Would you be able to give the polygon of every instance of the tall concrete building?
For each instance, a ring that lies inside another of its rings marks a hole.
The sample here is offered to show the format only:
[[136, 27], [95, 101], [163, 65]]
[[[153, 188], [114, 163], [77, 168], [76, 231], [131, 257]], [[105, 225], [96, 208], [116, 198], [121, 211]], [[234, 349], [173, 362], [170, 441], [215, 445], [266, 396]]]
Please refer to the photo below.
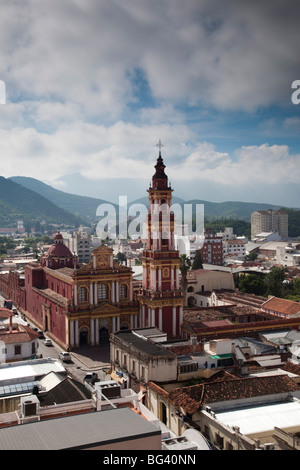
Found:
[[288, 238], [288, 214], [283, 211], [275, 211], [270, 209], [265, 211], [256, 211], [251, 214], [251, 240], [258, 234], [263, 233], [278, 232], [278, 233], [282, 239]]

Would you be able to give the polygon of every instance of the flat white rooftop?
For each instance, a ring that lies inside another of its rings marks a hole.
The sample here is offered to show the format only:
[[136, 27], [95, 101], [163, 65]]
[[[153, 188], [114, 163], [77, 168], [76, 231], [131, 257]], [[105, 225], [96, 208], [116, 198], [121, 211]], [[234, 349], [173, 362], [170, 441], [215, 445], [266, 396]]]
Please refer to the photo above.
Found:
[[48, 358], [50, 359], [39, 359], [3, 364], [0, 365], [0, 385], [3, 385], [21, 383], [29, 380], [33, 380], [37, 377], [44, 376], [50, 372], [63, 373], [67, 372], [59, 360]]
[[216, 418], [224, 424], [232, 427], [235, 426], [239, 427], [241, 433], [248, 436], [251, 435], [271, 431], [276, 427], [286, 430], [293, 427], [300, 427], [300, 402], [296, 400], [286, 402], [254, 407], [250, 407], [223, 412], [216, 412]]

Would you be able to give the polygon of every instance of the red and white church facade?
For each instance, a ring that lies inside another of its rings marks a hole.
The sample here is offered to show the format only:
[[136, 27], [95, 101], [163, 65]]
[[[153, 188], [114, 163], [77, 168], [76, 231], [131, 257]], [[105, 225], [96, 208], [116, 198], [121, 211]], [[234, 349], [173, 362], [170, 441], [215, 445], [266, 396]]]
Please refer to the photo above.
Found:
[[171, 211], [172, 195], [173, 190], [169, 184], [160, 150], [151, 184], [148, 190], [149, 197], [148, 228], [147, 244], [143, 254], [143, 278], [142, 287], [136, 296], [133, 292], [133, 273], [132, 268], [117, 264], [113, 258], [113, 250], [103, 243], [92, 252], [91, 262], [79, 266], [77, 257], [65, 246], [61, 234], [56, 235], [53, 244], [41, 258], [39, 263], [29, 263], [25, 269], [25, 278], [17, 283], [14, 275], [0, 279], [0, 289], [6, 298], [13, 298], [20, 311], [39, 328], [43, 330], [64, 349], [75, 349], [85, 344], [98, 345], [108, 342], [110, 334], [122, 329], [151, 327], [155, 326], [172, 338], [180, 337], [183, 318], [183, 308], [184, 300], [180, 286], [180, 254], [174, 247], [174, 215]]
[[168, 337], [180, 337], [183, 318], [183, 308], [184, 300], [180, 285], [180, 260], [179, 251], [175, 250], [174, 237], [174, 231], [175, 225], [174, 214], [171, 210], [173, 190], [169, 184], [167, 175], [165, 173], [165, 167], [160, 150], [152, 180], [148, 190], [149, 198], [148, 227], [147, 245], [143, 255], [143, 276], [142, 289], [138, 296], [140, 307], [140, 327], [154, 326], [167, 333]]

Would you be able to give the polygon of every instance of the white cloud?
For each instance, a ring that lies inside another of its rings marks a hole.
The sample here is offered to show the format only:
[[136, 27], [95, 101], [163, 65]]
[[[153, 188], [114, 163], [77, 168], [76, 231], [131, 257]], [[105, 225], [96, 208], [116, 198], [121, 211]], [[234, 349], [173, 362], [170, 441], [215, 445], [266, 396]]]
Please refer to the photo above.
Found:
[[[278, 0], [273, 0], [271, 8], [267, 2], [248, 2], [216, 0], [208, 2], [196, 0], [71, 0], [26, 0], [1, 3], [0, 24], [0, 78], [6, 82], [7, 103], [0, 108], [0, 144], [1, 172], [4, 176], [21, 175], [34, 177], [51, 183], [66, 175], [78, 173], [93, 181], [99, 178], [150, 178], [157, 153], [155, 143], [162, 138], [168, 174], [172, 180], [199, 181], [238, 185], [250, 180], [263, 184], [266, 179], [275, 184], [285, 181], [300, 182], [298, 154], [292, 154], [287, 146], [268, 144], [238, 147], [235, 154], [216, 149], [202, 130], [210, 130], [210, 135], [221, 137], [209, 122], [204, 124], [204, 116], [211, 105], [217, 110], [242, 110], [251, 112], [263, 106], [290, 102], [291, 82], [298, 78], [298, 58], [299, 28], [295, 0], [286, 3]], [[285, 119], [274, 117], [262, 123], [258, 132], [275, 136], [279, 127], [282, 132], [296, 133], [300, 119], [291, 116]], [[190, 122], [185, 114], [186, 105], [195, 106]], [[139, 70], [145, 83], [136, 81]], [[144, 102], [144, 87], [148, 93]], [[224, 124], [223, 137], [228, 132]]]
[[251, 184], [256, 185], [280, 185], [288, 182], [295, 183], [300, 183], [300, 154], [291, 154], [288, 147], [284, 145], [271, 145], [265, 144], [258, 146], [244, 146], [236, 150], [234, 155], [218, 152], [212, 144], [208, 143], [198, 144], [196, 151], [187, 157], [183, 165], [179, 165], [176, 169], [175, 177], [179, 179], [205, 181], [229, 186], [234, 185], [242, 186]]
[[142, 68], [149, 83], [152, 94], [160, 100], [184, 101], [195, 104], [202, 101], [223, 109], [254, 109], [258, 106], [277, 103], [290, 97], [290, 84], [287, 79], [295, 80], [297, 72], [298, 21], [292, 7], [298, 5], [293, 1], [284, 6], [285, 23], [282, 17], [282, 2], [274, 0], [271, 8], [266, 8], [265, 3], [229, 1], [200, 2], [196, 0], [188, 0], [183, 4], [178, 0], [162, 0], [158, 1], [134, 0], [127, 2], [116, 0], [61, 1], [57, 0], [45, 1], [28, 0], [24, 2], [9, 2], [1, 6], [0, 32], [1, 54], [0, 74], [6, 82], [14, 100], [24, 96], [74, 103], [81, 106], [87, 115], [117, 118], [134, 98], [134, 87], [131, 81], [131, 72], [137, 68]]

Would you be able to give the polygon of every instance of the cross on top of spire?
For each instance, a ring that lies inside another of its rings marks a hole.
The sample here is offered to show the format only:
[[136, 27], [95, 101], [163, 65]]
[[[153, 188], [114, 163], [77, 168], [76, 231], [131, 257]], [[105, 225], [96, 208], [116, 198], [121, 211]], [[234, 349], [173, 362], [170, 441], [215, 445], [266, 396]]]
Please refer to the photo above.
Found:
[[162, 143], [160, 138], [158, 144], [155, 145], [158, 147], [159, 147], [159, 154], [161, 154], [161, 149], [164, 145]]

